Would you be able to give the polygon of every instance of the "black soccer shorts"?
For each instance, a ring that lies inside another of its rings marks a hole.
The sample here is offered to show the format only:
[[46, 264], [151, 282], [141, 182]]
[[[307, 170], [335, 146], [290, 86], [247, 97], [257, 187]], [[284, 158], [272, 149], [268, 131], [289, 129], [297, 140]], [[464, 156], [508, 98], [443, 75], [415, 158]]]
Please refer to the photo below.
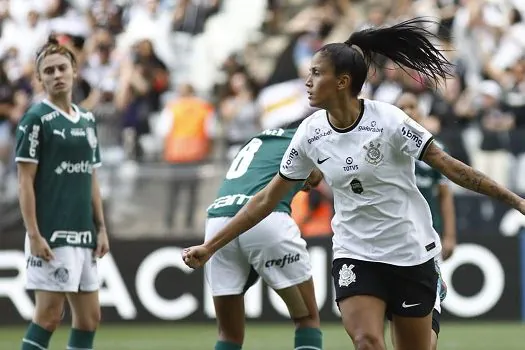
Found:
[[369, 295], [384, 300], [387, 305], [387, 314], [393, 314], [405, 317], [423, 317], [429, 314], [433, 309], [436, 299], [438, 274], [435, 267], [434, 258], [422, 264], [414, 266], [396, 266], [383, 263], [371, 262], [347, 258], [341, 258], [333, 260], [332, 271], [336, 295], [336, 303], [349, 297], [360, 295]]

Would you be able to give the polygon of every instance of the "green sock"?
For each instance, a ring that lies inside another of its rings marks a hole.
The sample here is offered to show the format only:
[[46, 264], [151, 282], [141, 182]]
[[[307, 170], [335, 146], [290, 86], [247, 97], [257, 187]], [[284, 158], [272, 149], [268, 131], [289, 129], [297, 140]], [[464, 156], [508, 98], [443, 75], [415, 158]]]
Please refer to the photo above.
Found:
[[238, 344], [230, 342], [222, 341], [217, 341], [214, 349], [217, 350], [241, 350], [242, 348], [242, 344]]
[[316, 328], [297, 328], [295, 334], [295, 350], [322, 350], [322, 333], [320, 329]]
[[71, 330], [67, 348], [69, 350], [80, 349], [85, 350], [89, 350], [93, 349], [93, 345], [95, 333], [95, 331], [88, 331], [72, 328]]
[[22, 345], [21, 350], [38, 350], [47, 349], [49, 344], [50, 339], [53, 333], [53, 332], [49, 331], [34, 323], [30, 323], [28, 327], [25, 335], [22, 341]]

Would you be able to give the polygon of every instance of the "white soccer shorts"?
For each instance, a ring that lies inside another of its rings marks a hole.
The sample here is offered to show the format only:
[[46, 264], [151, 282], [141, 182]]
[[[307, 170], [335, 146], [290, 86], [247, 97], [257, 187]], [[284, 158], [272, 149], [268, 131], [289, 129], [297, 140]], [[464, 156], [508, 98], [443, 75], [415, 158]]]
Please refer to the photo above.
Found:
[[[299, 228], [291, 217], [287, 213], [274, 212], [254, 227], [226, 245], [214, 254], [205, 266], [205, 274], [213, 296], [238, 295], [246, 290], [252, 268], [273, 289], [283, 289], [306, 281], [311, 278], [311, 267], [305, 240], [301, 236]], [[206, 232], [205, 239], [209, 240], [233, 218], [227, 217], [218, 218], [208, 218], [206, 225]]]
[[25, 246], [26, 266], [26, 289], [31, 290], [38, 290], [58, 292], [91, 292], [99, 290], [99, 282], [96, 258], [93, 255], [93, 250], [88, 248], [65, 246], [52, 249], [55, 256], [53, 260], [47, 262], [37, 257], [31, 256], [29, 239], [26, 234]]

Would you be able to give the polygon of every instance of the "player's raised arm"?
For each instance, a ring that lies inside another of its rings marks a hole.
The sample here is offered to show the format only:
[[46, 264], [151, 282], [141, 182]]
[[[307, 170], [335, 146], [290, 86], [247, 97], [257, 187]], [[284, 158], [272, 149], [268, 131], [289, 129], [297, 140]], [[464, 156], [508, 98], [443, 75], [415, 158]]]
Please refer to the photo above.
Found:
[[234, 239], [260, 222], [272, 212], [284, 196], [289, 193], [293, 186], [299, 181], [305, 182], [315, 168], [313, 163], [303, 150], [304, 134], [304, 121], [299, 127], [293, 137], [282, 159], [279, 172], [265, 187], [265, 188], [252, 197], [249, 201], [231, 220], [227, 225], [210, 240], [199, 246], [188, 248], [183, 252], [183, 258], [185, 263], [190, 267], [195, 268], [203, 266], [210, 257], [218, 250]]
[[267, 186], [248, 201], [248, 202], [233, 218], [226, 227], [222, 230], [213, 238], [203, 244], [203, 245], [186, 249], [183, 256], [185, 263], [192, 268], [200, 267], [218, 250], [234, 239], [260, 222], [272, 212], [282, 198], [291, 190], [295, 183], [293, 180], [286, 179], [278, 173]]
[[268, 216], [280, 201], [291, 189], [295, 182], [284, 179], [281, 175], [276, 175], [268, 185], [251, 199], [239, 212], [234, 218], [231, 223], [229, 230], [225, 230], [214, 238], [204, 244], [213, 252], [221, 248], [233, 239], [254, 226]]
[[455, 183], [465, 188], [491, 197], [502, 201], [525, 214], [525, 200], [503, 186], [500, 185], [482, 173], [454, 158], [449, 155], [436, 145], [431, 143], [428, 147], [423, 155], [422, 160], [440, 172]]

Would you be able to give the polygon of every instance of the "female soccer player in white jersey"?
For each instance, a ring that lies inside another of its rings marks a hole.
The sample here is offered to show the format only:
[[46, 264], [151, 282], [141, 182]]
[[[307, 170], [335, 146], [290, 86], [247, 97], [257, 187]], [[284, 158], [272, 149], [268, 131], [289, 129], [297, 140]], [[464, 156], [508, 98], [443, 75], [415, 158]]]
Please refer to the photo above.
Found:
[[448, 75], [451, 65], [429, 40], [430, 33], [424, 27], [429, 21], [413, 19], [393, 26], [354, 32], [346, 42], [325, 45], [314, 55], [306, 85], [311, 105], [322, 109], [305, 119], [294, 136], [282, 161], [280, 171], [268, 185], [250, 200], [236, 216], [213, 238], [201, 245], [186, 249], [183, 254], [184, 261], [191, 267], [200, 267], [220, 248], [262, 220], [297, 181], [306, 179], [314, 167], [319, 167], [334, 194], [335, 215], [332, 221], [334, 259], [332, 268], [337, 302], [342, 315], [343, 325], [358, 350], [386, 350], [383, 329], [385, 312], [392, 313], [397, 350], [430, 350], [431, 313], [434, 305], [438, 278], [434, 262], [441, 249], [439, 237], [432, 227], [431, 212], [415, 184], [414, 159], [421, 159], [459, 185], [501, 200], [524, 213], [525, 201], [521, 198], [470, 167], [451, 157], [433, 143], [432, 135], [395, 106], [385, 103], [357, 98], [367, 77], [370, 60], [377, 53], [400, 65], [413, 69], [435, 82]]
[[40, 350], [47, 349], [52, 334], [59, 324], [66, 298], [72, 311], [72, 326], [67, 349], [92, 349], [94, 337], [100, 318], [100, 308], [98, 296], [99, 285], [96, 258], [105, 255], [109, 249], [108, 239], [105, 228], [101, 198], [95, 170], [101, 163], [95, 120], [92, 114], [72, 104], [72, 86], [77, 73], [76, 59], [71, 51], [60, 45], [53, 37], [37, 54], [35, 65], [36, 73], [45, 90], [47, 97], [44, 101], [31, 107], [22, 118], [17, 129], [16, 157], [20, 190], [19, 201], [26, 229], [27, 289], [35, 291], [35, 313], [22, 342], [21, 350]]

